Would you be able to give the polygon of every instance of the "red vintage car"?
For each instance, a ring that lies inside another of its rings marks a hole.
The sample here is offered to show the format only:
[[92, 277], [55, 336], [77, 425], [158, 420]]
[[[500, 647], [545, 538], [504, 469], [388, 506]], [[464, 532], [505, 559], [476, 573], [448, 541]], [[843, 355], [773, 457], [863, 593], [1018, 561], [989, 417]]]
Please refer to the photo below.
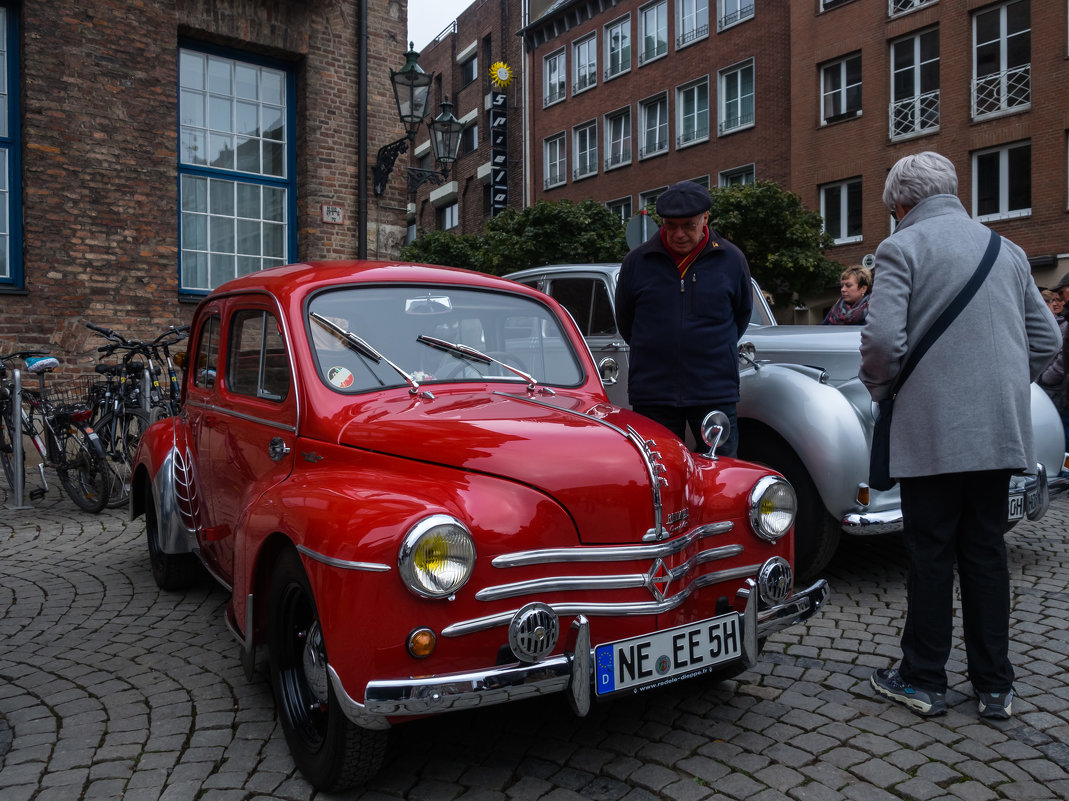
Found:
[[267, 665], [281, 722], [297, 766], [316, 787], [334, 791], [362, 782], [380, 767], [389, 727], [415, 717], [550, 693], [565, 693], [580, 716], [596, 701], [693, 677], [733, 675], [754, 664], [767, 635], [812, 616], [829, 595], [824, 580], [795, 593], [792, 568], [795, 494], [784, 478], [765, 468], [714, 453], [726, 420], [714, 413], [707, 422], [708, 453], [695, 454], [660, 425], [609, 403], [590, 352], [570, 316], [550, 297], [517, 283], [467, 271], [417, 265], [352, 261], [290, 265], [238, 278], [210, 294], [196, 309], [186, 362], [182, 414], [151, 426], [139, 444], [131, 493], [132, 515], [144, 515], [151, 568], [159, 587], [179, 590], [206, 570], [232, 593], [226, 612], [250, 679], [261, 658]]

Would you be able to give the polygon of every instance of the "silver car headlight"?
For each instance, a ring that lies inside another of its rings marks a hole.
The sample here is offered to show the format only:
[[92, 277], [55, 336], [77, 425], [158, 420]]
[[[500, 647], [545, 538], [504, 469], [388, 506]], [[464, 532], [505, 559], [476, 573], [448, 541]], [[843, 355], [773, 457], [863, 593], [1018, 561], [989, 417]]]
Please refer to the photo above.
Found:
[[775, 542], [785, 535], [794, 523], [797, 510], [797, 499], [792, 486], [783, 478], [772, 476], [765, 476], [756, 483], [751, 491], [748, 501], [749, 505], [749, 516], [751, 527], [757, 536], [770, 542]]
[[408, 533], [402, 543], [398, 557], [400, 575], [406, 586], [418, 596], [432, 598], [445, 598], [451, 596], [467, 582], [474, 567], [476, 555], [472, 536], [465, 526], [453, 517], [443, 514], [437, 514], [421, 520]]

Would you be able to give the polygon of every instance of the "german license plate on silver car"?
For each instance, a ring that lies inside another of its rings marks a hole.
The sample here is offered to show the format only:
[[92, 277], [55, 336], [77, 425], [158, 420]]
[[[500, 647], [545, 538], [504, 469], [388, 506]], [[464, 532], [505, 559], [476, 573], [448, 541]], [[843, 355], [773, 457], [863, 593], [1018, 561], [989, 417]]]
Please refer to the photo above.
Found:
[[637, 637], [597, 646], [595, 650], [595, 672], [596, 694], [602, 695], [647, 685], [663, 683], [676, 677], [706, 670], [720, 663], [740, 657], [742, 653], [742, 634], [738, 613], [731, 613], [703, 621]]

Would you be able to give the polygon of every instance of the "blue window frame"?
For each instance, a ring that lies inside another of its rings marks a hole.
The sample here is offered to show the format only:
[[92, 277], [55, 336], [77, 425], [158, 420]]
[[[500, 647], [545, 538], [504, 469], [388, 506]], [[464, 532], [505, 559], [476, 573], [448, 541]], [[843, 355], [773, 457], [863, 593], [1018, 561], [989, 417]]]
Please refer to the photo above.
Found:
[[23, 289], [21, 184], [20, 143], [18, 22], [16, 6], [0, 2], [0, 289]]
[[180, 216], [179, 287], [182, 294], [202, 295], [233, 277], [296, 261], [296, 235], [295, 72], [290, 64], [234, 51], [184, 41], [179, 50], [179, 147], [178, 168]]

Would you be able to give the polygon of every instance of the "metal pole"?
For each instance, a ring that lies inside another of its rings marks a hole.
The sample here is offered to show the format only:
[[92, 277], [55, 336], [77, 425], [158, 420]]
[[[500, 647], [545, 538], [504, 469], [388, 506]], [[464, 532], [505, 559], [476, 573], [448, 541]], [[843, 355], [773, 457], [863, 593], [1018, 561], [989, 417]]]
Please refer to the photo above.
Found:
[[357, 253], [359, 259], [367, 259], [368, 207], [367, 185], [368, 179], [368, 115], [367, 111], [368, 97], [368, 59], [367, 55], [368, 39], [367, 31], [368, 25], [368, 0], [361, 0], [358, 30], [359, 67], [358, 90], [359, 125], [358, 144], [358, 234]]
[[25, 480], [24, 469], [24, 456], [22, 426], [22, 392], [21, 373], [19, 369], [14, 369], [12, 420], [12, 456], [14, 468], [14, 493], [16, 504], [13, 508], [18, 509], [29, 508], [24, 505], [24, 484]]

